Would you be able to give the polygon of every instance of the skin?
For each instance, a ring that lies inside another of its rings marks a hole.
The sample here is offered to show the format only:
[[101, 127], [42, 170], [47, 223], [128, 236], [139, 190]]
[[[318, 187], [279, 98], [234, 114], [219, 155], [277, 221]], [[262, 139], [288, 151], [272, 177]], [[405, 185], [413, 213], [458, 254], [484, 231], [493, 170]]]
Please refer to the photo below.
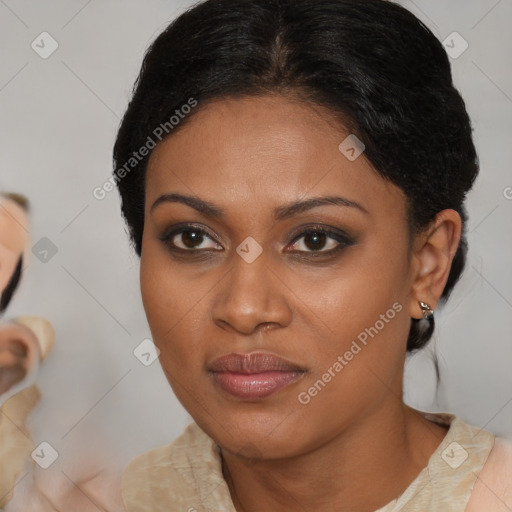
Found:
[[[325, 111], [291, 98], [269, 96], [218, 100], [202, 106], [176, 133], [158, 145], [151, 155], [146, 176], [145, 216], [140, 273], [142, 298], [155, 345], [160, 349], [160, 363], [177, 397], [201, 428], [221, 446], [225, 477], [237, 511], [373, 511], [402, 493], [426, 464], [447, 430], [425, 419], [402, 402], [402, 381], [410, 319], [421, 318], [420, 299], [435, 308], [443, 289], [460, 238], [461, 218], [452, 210], [441, 211], [426, 231], [411, 238], [406, 221], [406, 198], [400, 189], [380, 177], [363, 155], [351, 163], [337, 148], [349, 132]], [[268, 351], [306, 368], [301, 379], [263, 400], [235, 399], [215, 385], [207, 365], [224, 354]], [[299, 393], [308, 390], [351, 345], [360, 332], [374, 324], [396, 302], [403, 308], [306, 406], [297, 401]], [[364, 209], [328, 204], [276, 221], [272, 216], [275, 208], [303, 199], [336, 195], [356, 202]], [[298, 236], [304, 228], [316, 225], [345, 231], [352, 242], [334, 255], [315, 257], [313, 253], [335, 248], [340, 242], [330, 237], [315, 250], [311, 235]], [[152, 206], [160, 196], [171, 192], [198, 197], [225, 210], [224, 218], [214, 218], [176, 201]], [[173, 225], [190, 222], [207, 233], [197, 243], [179, 234], [164, 242], [159, 238]], [[250, 235], [264, 251], [253, 263], [247, 263], [235, 250]], [[172, 242], [189, 253], [172, 253]]]

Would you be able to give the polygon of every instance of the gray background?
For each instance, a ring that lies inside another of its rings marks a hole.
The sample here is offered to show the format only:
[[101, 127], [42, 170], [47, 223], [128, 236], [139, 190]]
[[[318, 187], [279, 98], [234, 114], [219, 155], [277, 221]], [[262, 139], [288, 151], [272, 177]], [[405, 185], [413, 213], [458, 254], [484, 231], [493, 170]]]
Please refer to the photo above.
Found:
[[[57, 247], [57, 253], [45, 263], [32, 255], [18, 293], [3, 320], [19, 315], [35, 314], [47, 317], [54, 325], [57, 337], [54, 349], [41, 368], [38, 386], [44, 395], [30, 421], [34, 442], [49, 441], [69, 464], [82, 453], [101, 454], [112, 463], [123, 464], [137, 454], [173, 440], [191, 420], [172, 394], [157, 362], [147, 368], [134, 357], [133, 351], [149, 333], [140, 298], [137, 259], [131, 251], [120, 214], [118, 193], [114, 191], [100, 202], [91, 193], [110, 176], [112, 143], [146, 47], [170, 20], [192, 3], [174, 1], [0, 1], [0, 116], [0, 190], [21, 192], [30, 198], [32, 209], [32, 245], [45, 236]], [[481, 162], [481, 174], [468, 200], [470, 253], [466, 272], [445, 309], [437, 312], [437, 331], [430, 348], [408, 359], [405, 380], [407, 403], [424, 410], [453, 412], [470, 422], [504, 436], [512, 436], [512, 229], [512, 174], [510, 168], [512, 157], [512, 75], [510, 71], [512, 0], [477, 0], [401, 2], [432, 29], [441, 41], [456, 30], [470, 45], [452, 64], [455, 81], [465, 100], [475, 128], [475, 139]], [[30, 46], [43, 30], [49, 32], [60, 46], [48, 59], [42, 59]], [[434, 347], [439, 356], [442, 380], [437, 396], [431, 354]]]

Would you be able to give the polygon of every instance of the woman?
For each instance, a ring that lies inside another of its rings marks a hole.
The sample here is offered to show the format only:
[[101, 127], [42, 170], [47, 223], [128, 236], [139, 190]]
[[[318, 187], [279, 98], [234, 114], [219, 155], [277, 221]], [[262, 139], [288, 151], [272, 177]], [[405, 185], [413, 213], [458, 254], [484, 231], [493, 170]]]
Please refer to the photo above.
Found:
[[[512, 504], [507, 479], [511, 477], [512, 458], [494, 437], [450, 414], [429, 414], [407, 407], [402, 400], [402, 378], [406, 352], [421, 349], [433, 335], [435, 310], [449, 295], [464, 268], [466, 250], [464, 198], [477, 176], [478, 164], [465, 105], [453, 85], [448, 58], [433, 34], [407, 10], [383, 0], [206, 0], [176, 19], [149, 48], [114, 147], [115, 176], [134, 247], [141, 260], [140, 280], [143, 302], [162, 367], [173, 390], [194, 421], [176, 442], [138, 457], [124, 471], [123, 493], [127, 512], [171, 510], [259, 511], [288, 510], [340, 511], [443, 510], [495, 510]], [[493, 472], [499, 465], [502, 482]]]

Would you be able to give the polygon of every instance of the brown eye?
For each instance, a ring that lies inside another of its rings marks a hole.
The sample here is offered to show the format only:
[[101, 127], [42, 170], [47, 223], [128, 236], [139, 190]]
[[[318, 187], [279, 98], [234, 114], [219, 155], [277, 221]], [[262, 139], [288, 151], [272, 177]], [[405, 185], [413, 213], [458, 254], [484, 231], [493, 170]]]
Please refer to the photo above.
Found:
[[[204, 239], [204, 235], [196, 230], [186, 230], [181, 232], [181, 240], [184, 246], [189, 249], [195, 249], [197, 245], [201, 245]], [[178, 239], [180, 239], [179, 236], [178, 234]]]
[[323, 248], [328, 238], [326, 234], [321, 232], [315, 232], [317, 231], [308, 233], [304, 237], [304, 243], [307, 248], [315, 251]]
[[301, 252], [329, 253], [340, 249], [353, 243], [348, 237], [336, 232], [324, 229], [325, 228], [312, 228], [304, 231], [297, 236], [292, 245], [294, 251]]
[[215, 242], [204, 230], [191, 226], [180, 227], [182, 228], [176, 228], [165, 234], [160, 239], [173, 250], [193, 252], [198, 252], [204, 250], [219, 250], [220, 245]]

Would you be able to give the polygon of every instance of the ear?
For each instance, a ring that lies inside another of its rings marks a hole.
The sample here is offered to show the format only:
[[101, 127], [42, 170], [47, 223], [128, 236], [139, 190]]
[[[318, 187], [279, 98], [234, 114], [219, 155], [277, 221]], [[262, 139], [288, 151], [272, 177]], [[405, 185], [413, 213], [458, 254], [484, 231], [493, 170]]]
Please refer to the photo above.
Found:
[[422, 311], [419, 305], [419, 301], [426, 303], [432, 310], [436, 308], [448, 278], [452, 262], [459, 245], [462, 228], [462, 221], [460, 215], [455, 210], [447, 209], [438, 213], [433, 221], [427, 229], [416, 236], [413, 242], [413, 251], [411, 263], [412, 283], [410, 310], [410, 317], [418, 319], [422, 319]]

